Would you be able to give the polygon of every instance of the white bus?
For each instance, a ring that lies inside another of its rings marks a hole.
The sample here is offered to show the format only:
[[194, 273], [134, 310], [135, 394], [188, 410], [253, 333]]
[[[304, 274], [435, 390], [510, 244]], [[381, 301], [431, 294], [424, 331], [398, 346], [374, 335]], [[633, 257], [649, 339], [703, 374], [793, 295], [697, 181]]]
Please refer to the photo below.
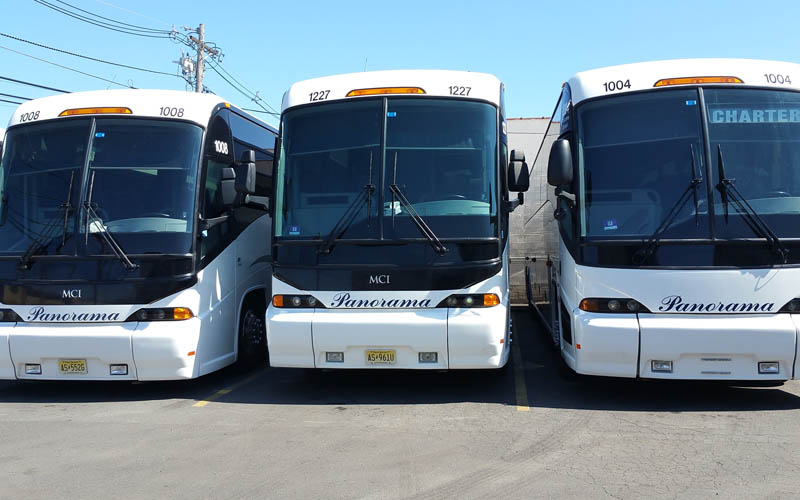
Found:
[[267, 334], [271, 365], [280, 367], [446, 369], [503, 367], [508, 360], [510, 339], [508, 288], [508, 215], [523, 199], [509, 200], [509, 191], [526, 191], [529, 177], [521, 154], [513, 152], [510, 166], [507, 157], [502, 83], [494, 76], [479, 73], [417, 70], [368, 72], [319, 78], [293, 84], [284, 96], [274, 186], [272, 299], [267, 314]]
[[274, 141], [278, 131], [235, 108], [217, 96], [162, 90], [111, 90], [69, 94], [33, 100], [20, 105], [9, 122], [0, 171], [0, 379], [153, 380], [194, 378], [233, 363], [238, 357], [247, 362], [267, 361], [263, 316], [269, 294], [269, 235], [271, 224], [268, 209]]
[[537, 162], [546, 165], [555, 211], [551, 227], [558, 245], [543, 256], [549, 262], [528, 282], [546, 293], [535, 305], [548, 325], [567, 365], [577, 373], [621, 377], [782, 381], [800, 376], [797, 360], [800, 295], [800, 65], [771, 61], [709, 59], [661, 61], [611, 67], [578, 73], [565, 84]]

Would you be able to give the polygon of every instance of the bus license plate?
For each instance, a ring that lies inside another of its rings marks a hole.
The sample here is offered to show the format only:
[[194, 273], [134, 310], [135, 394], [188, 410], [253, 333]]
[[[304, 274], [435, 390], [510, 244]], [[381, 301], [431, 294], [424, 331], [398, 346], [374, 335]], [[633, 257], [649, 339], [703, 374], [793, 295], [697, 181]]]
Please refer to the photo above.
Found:
[[59, 360], [59, 371], [63, 374], [87, 374], [87, 369], [86, 360], [76, 360]]
[[371, 365], [390, 364], [396, 364], [396, 350], [366, 350], [366, 363]]

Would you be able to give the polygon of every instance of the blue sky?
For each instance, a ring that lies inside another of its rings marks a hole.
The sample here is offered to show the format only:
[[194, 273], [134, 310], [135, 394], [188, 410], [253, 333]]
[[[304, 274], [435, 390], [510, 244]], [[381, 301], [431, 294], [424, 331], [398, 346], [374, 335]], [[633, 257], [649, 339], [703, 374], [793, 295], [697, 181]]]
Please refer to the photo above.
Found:
[[[351, 0], [341, 1], [318, 1], [96, 0], [66, 0], [69, 4], [118, 21], [158, 29], [206, 24], [206, 38], [224, 51], [223, 67], [272, 106], [279, 109], [281, 96], [292, 82], [314, 77], [365, 70], [392, 69], [427, 68], [480, 71], [494, 74], [507, 84], [508, 117], [550, 116], [562, 82], [578, 71], [610, 65], [649, 60], [694, 57], [742, 57], [800, 62], [800, 32], [797, 28], [800, 0], [744, 2], [739, 0], [689, 1], [525, 1], [405, 0], [397, 2]], [[182, 46], [167, 39], [152, 39], [114, 32], [70, 18], [31, 0], [0, 0], [0, 32], [95, 58], [176, 74]], [[0, 36], [0, 75], [72, 91], [121, 87], [48, 64], [7, 50], [12, 49], [107, 79], [144, 88], [184, 89], [185, 81], [173, 76], [157, 75], [91, 62]], [[256, 106], [209, 70], [205, 82], [210, 89], [239, 106], [252, 108]], [[0, 80], [0, 93], [36, 98], [52, 93]], [[15, 106], [0, 102], [0, 126], [5, 126]], [[268, 115], [258, 115], [275, 124], [276, 120]], [[65, 8], [56, 0], [47, 2]]]

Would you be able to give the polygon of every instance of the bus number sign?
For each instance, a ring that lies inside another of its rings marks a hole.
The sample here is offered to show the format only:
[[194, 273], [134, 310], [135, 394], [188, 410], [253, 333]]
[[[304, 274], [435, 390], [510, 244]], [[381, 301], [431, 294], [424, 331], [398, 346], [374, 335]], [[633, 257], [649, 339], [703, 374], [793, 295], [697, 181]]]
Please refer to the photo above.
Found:
[[215, 140], [213, 141], [215, 149], [216, 152], [222, 154], [227, 155], [229, 154], [229, 150], [228, 143], [224, 141], [219, 140]]
[[768, 83], [776, 84], [791, 84], [792, 82], [789, 74], [785, 75], [768, 73], [763, 75]]
[[321, 91], [311, 92], [309, 95], [309, 100], [313, 102], [316, 101], [322, 101], [328, 99], [329, 93], [330, 95], [330, 90], [323, 90]]
[[631, 84], [629, 79], [624, 80], [626, 81], [620, 80], [605, 82], [603, 84], [606, 92], [620, 91], [626, 88], [629, 89], [631, 88]]
[[20, 123], [36, 120], [38, 119], [40, 115], [40, 111], [37, 111], [39, 110], [27, 113], [22, 113], [20, 116]]
[[471, 87], [461, 86], [455, 85], [457, 86], [450, 86], [449, 91], [450, 95], [463, 96], [470, 96]]
[[184, 108], [168, 107], [160, 107], [160, 115], [167, 117], [184, 117]]

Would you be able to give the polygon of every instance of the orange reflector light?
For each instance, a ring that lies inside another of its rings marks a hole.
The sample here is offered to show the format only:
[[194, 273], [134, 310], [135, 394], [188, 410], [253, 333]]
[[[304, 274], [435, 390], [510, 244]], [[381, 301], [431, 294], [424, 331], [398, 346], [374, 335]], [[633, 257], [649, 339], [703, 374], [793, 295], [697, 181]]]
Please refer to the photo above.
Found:
[[427, 94], [424, 90], [418, 87], [384, 87], [380, 88], [373, 88], [352, 90], [347, 93], [346, 97], [375, 95], [392, 94]]
[[600, 301], [596, 299], [582, 299], [579, 305], [579, 309], [590, 312], [600, 312]]
[[126, 107], [93, 107], [89, 108], [78, 108], [65, 110], [59, 114], [60, 117], [81, 115], [98, 114], [132, 114], [131, 109]]
[[499, 297], [495, 294], [484, 294], [483, 297], [483, 305], [486, 306], [494, 306], [499, 304], [500, 302]]
[[193, 315], [190, 309], [181, 307], [173, 308], [173, 320], [184, 320], [189, 319], [193, 317]]
[[740, 84], [744, 83], [740, 78], [731, 76], [717, 76], [713, 77], [688, 77], [661, 79], [654, 84], [654, 87], [660, 87], [676, 85], [709, 84], [707, 83], [735, 83]]
[[576, 347], [579, 351], [581, 348], [581, 344], [576, 344]]
[[187, 354], [187, 356], [194, 356], [196, 353], [196, 351], [189, 351]]
[[283, 295], [275, 295], [272, 300], [273, 306], [278, 307], [283, 307], [284, 303], [284, 299]]

